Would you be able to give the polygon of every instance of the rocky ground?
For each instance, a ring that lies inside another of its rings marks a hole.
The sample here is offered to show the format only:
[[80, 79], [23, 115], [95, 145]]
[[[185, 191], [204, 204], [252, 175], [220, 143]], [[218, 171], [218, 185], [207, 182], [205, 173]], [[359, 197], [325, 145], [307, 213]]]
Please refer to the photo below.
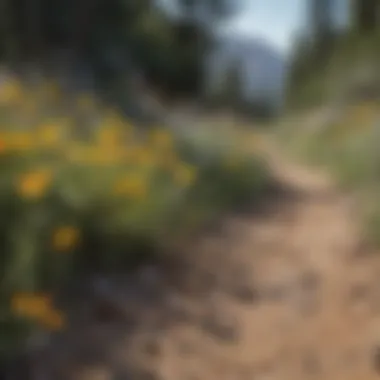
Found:
[[208, 232], [191, 243], [183, 255], [188, 260], [180, 266], [174, 262], [162, 268], [146, 268], [133, 277], [116, 276], [106, 279], [95, 279], [90, 290], [85, 290], [72, 316], [73, 326], [67, 334], [52, 341], [48, 348], [35, 355], [30, 372], [33, 379], [124, 380], [294, 380], [302, 379], [367, 380], [380, 378], [380, 255], [363, 244], [358, 227], [358, 216], [351, 198], [337, 190], [330, 179], [288, 161], [272, 143], [265, 147], [268, 161], [276, 175], [279, 185], [274, 196], [261, 212], [239, 214], [227, 218], [218, 229]]

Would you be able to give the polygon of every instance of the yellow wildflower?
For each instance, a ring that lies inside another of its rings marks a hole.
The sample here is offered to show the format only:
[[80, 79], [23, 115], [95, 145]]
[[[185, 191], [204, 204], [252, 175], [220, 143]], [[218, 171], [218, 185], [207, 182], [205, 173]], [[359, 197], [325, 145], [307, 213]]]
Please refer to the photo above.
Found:
[[120, 131], [116, 128], [106, 127], [102, 127], [104, 128], [99, 129], [97, 133], [97, 141], [100, 145], [111, 146], [117, 146], [120, 141], [121, 136]]
[[13, 296], [11, 300], [11, 310], [14, 315], [28, 318], [51, 330], [57, 330], [62, 328], [64, 324], [64, 319], [61, 313], [53, 308], [51, 298], [48, 296], [43, 294], [21, 293]]
[[19, 150], [17, 151], [27, 150], [31, 148], [35, 145], [33, 135], [29, 132], [21, 131], [17, 131], [19, 132], [13, 132], [9, 134], [7, 139], [8, 141], [8, 145], [10, 149]]
[[40, 127], [38, 135], [39, 139], [39, 140], [43, 145], [48, 146], [53, 146], [57, 144], [61, 139], [63, 134], [62, 132], [62, 128], [59, 124], [55, 124], [53, 123], [51, 124], [47, 124], [41, 127]]
[[34, 199], [43, 196], [46, 191], [52, 180], [52, 174], [50, 170], [44, 169], [38, 170], [22, 174], [18, 179], [16, 185], [17, 191], [20, 196], [24, 198], [30, 199]]
[[135, 162], [141, 165], [149, 165], [153, 163], [154, 161], [154, 156], [152, 151], [145, 147], [138, 147], [140, 148], [136, 148], [133, 153], [133, 158], [137, 161]]
[[114, 164], [119, 162], [123, 156], [124, 152], [118, 147], [102, 146], [100, 147], [76, 143], [70, 145], [65, 151], [66, 158], [70, 161], [77, 163], [83, 164], [94, 165], [99, 165]]
[[193, 184], [196, 179], [196, 168], [193, 166], [184, 163], [180, 165], [179, 165], [175, 171], [174, 174], [174, 178], [176, 182], [180, 185], [187, 186]]
[[22, 315], [35, 316], [45, 312], [50, 309], [51, 303], [51, 299], [47, 295], [23, 293], [13, 295], [11, 302], [11, 309], [14, 314], [18, 315]]
[[146, 179], [139, 175], [130, 175], [118, 181], [115, 186], [114, 191], [116, 195], [119, 195], [131, 197], [134, 199], [143, 199], [147, 196], [148, 188]]
[[77, 228], [70, 226], [63, 226], [55, 230], [52, 237], [52, 243], [54, 250], [63, 252], [71, 250], [72, 248], [76, 246], [79, 240], [79, 232]]

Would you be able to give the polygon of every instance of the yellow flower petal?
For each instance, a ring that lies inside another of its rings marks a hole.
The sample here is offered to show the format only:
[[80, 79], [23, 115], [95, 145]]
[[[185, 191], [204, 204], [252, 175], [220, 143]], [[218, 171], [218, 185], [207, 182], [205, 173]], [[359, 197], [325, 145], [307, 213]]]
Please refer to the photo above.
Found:
[[114, 194], [118, 195], [130, 197], [134, 199], [143, 199], [147, 196], [148, 188], [146, 179], [139, 175], [131, 175], [122, 179], [117, 182], [114, 188]]
[[33, 172], [29, 172], [21, 175], [18, 179], [16, 185], [16, 189], [18, 193], [22, 198], [29, 199], [33, 199], [42, 197], [45, 193], [47, 189], [52, 181], [52, 174], [50, 170], [45, 169], [41, 169]]
[[11, 310], [15, 315], [23, 317], [34, 318], [38, 318], [42, 316], [51, 309], [51, 300], [49, 296], [38, 294], [34, 294], [22, 293], [14, 295], [11, 301]]
[[78, 229], [74, 227], [70, 226], [64, 226], [56, 229], [53, 234], [52, 241], [53, 249], [57, 251], [62, 251], [60, 252], [68, 251], [74, 248], [77, 244], [79, 240], [80, 235]]
[[10, 306], [13, 314], [19, 317], [27, 318], [37, 323], [50, 330], [59, 330], [64, 326], [65, 322], [64, 317], [60, 311], [54, 309], [52, 305], [52, 299], [48, 296], [43, 294], [23, 293], [16, 294], [12, 297]]

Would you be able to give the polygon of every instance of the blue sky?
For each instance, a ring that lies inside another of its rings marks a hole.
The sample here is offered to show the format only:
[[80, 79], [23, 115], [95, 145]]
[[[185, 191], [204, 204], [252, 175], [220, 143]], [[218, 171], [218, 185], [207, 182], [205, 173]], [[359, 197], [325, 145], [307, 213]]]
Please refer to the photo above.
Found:
[[244, 10], [236, 17], [223, 27], [224, 30], [229, 32], [232, 31], [236, 33], [255, 36], [256, 37], [263, 37], [277, 47], [283, 51], [288, 51], [292, 43], [292, 38], [295, 32], [300, 29], [304, 19], [306, 0], [244, 0]]
[[[292, 45], [294, 35], [305, 25], [306, 8], [309, 0], [231, 0], [240, 3], [243, 8], [236, 17], [223, 25], [221, 31], [227, 33], [231, 32], [256, 37], [262, 37], [285, 53], [289, 52]], [[337, 23], [341, 25], [347, 18], [348, 0], [335, 0], [334, 3], [335, 10], [334, 15]], [[160, 2], [165, 4], [173, 10], [174, 0], [160, 0]]]
[[[242, 5], [242, 10], [235, 18], [224, 25], [222, 31], [227, 33], [231, 31], [241, 34], [264, 38], [283, 51], [287, 51], [291, 45], [292, 37], [295, 31], [300, 28], [304, 14], [304, 9], [308, 0], [231, 0], [237, 2]], [[175, 0], [159, 0], [160, 3], [165, 5], [169, 11], [175, 12]]]
[[[225, 26], [226, 31], [232, 31], [242, 34], [263, 37], [284, 52], [288, 52], [292, 45], [294, 35], [306, 24], [307, 18], [307, 8], [308, 0], [235, 0], [241, 2], [244, 8], [241, 13]], [[334, 8], [333, 15], [337, 26], [342, 26], [346, 24], [348, 20], [348, 11], [349, 9], [347, 0], [335, 0], [333, 3]]]

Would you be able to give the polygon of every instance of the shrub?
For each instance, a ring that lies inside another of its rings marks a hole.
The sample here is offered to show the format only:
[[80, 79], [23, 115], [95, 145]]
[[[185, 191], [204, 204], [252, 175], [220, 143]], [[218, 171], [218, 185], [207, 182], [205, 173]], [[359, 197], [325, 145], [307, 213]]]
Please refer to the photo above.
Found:
[[100, 269], [131, 268], [145, 260], [158, 257], [168, 241], [199, 226], [229, 208], [259, 195], [265, 188], [267, 174], [258, 159], [245, 155], [230, 143], [229, 146], [200, 142], [185, 136], [176, 136], [166, 128], [151, 128], [144, 134], [113, 110], [109, 110], [88, 95], [79, 96], [74, 109], [53, 84], [32, 90], [10, 81], [0, 95], [0, 210], [1, 286], [0, 307], [1, 331], [8, 331], [0, 334], [0, 350], [4, 353], [19, 349], [25, 342], [25, 338], [39, 326], [51, 330], [61, 329], [65, 324], [65, 316], [54, 307], [53, 297], [55, 292], [65, 286], [74, 274]]

